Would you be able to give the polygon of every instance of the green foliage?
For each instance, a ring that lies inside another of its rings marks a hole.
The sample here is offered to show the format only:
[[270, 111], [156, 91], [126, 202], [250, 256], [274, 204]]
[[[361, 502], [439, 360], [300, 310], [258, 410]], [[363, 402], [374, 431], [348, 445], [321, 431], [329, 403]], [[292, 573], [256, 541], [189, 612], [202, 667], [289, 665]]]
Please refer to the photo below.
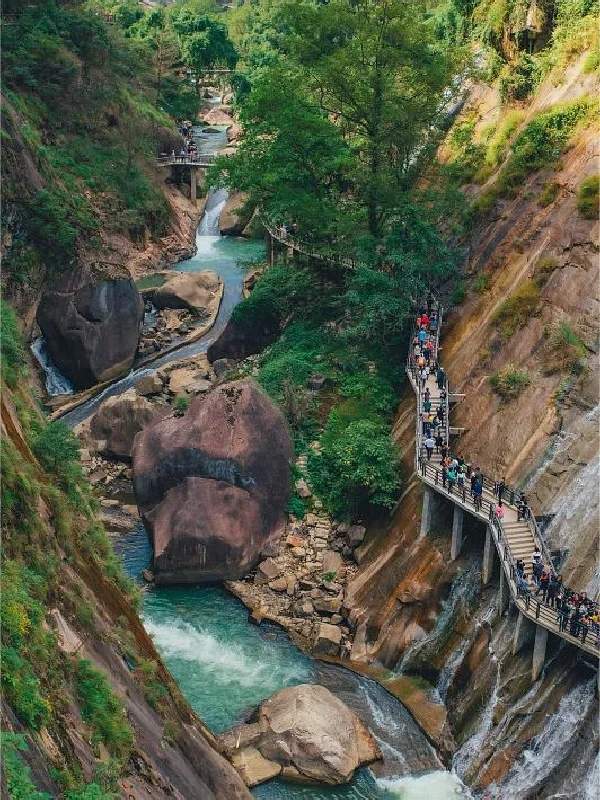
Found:
[[510, 364], [493, 374], [489, 379], [492, 388], [505, 402], [516, 398], [531, 382], [531, 378], [528, 372], [517, 368], [514, 365]]
[[536, 59], [529, 54], [525, 53], [520, 53], [517, 59], [513, 62], [504, 66], [499, 75], [499, 85], [501, 98], [504, 102], [517, 101], [526, 99], [534, 89], [540, 78], [539, 68]]
[[337, 517], [350, 518], [367, 513], [370, 508], [390, 509], [397, 499], [399, 487], [399, 469], [398, 455], [391, 440], [389, 427], [377, 422], [366, 419], [359, 419], [349, 422], [334, 409], [330, 415], [321, 440], [322, 451], [318, 454], [312, 453], [309, 458], [309, 471], [312, 485], [330, 513]]
[[560, 185], [556, 182], [550, 181], [545, 183], [538, 198], [538, 203], [543, 207], [550, 205], [557, 197], [560, 191]]
[[303, 519], [306, 513], [306, 504], [303, 499], [296, 495], [292, 495], [289, 500], [286, 508], [286, 512], [292, 515], [298, 519]]
[[110, 688], [103, 674], [87, 660], [81, 659], [77, 662], [75, 674], [76, 693], [80, 705], [82, 717], [86, 723], [90, 725], [94, 733], [94, 741], [104, 743], [111, 753], [123, 759], [127, 757], [133, 744], [133, 733], [131, 727], [123, 714], [123, 707]]
[[473, 284], [473, 288], [477, 293], [482, 294], [488, 291], [490, 283], [489, 275], [485, 274], [478, 275]]
[[568, 370], [578, 374], [584, 369], [587, 350], [585, 344], [573, 328], [569, 322], [563, 320], [554, 324], [547, 334], [547, 343], [545, 355], [545, 371], [549, 374]]
[[532, 280], [527, 280], [508, 298], [502, 303], [493, 316], [493, 320], [503, 339], [508, 339], [519, 329], [525, 326], [531, 317], [539, 314], [540, 292], [538, 284]]
[[503, 114], [501, 120], [487, 142], [485, 158], [486, 164], [492, 168], [498, 166], [501, 162], [506, 154], [509, 143], [514, 133], [524, 119], [524, 113], [519, 110], [510, 110]]
[[161, 702], [166, 698], [168, 691], [157, 675], [157, 665], [155, 661], [148, 659], [141, 659], [138, 663], [136, 670], [136, 676], [143, 686], [144, 695], [151, 706], [155, 709], [159, 709]]
[[26, 355], [24, 343], [17, 319], [13, 310], [7, 303], [0, 299], [0, 354], [1, 374], [2, 378], [11, 388], [15, 387], [19, 379], [26, 372]]
[[34, 729], [38, 729], [50, 720], [51, 707], [46, 690], [36, 673], [45, 674], [46, 681], [50, 680], [57, 665], [58, 656], [55, 637], [43, 628], [45, 613], [44, 603], [48, 586], [40, 574], [15, 561], [5, 559], [3, 565], [1, 602], [2, 618], [2, 670], [1, 681], [4, 694], [14, 711], [24, 724]]
[[68, 426], [58, 419], [43, 425], [34, 433], [32, 440], [32, 449], [43, 467], [58, 479], [60, 485], [71, 497], [76, 498], [78, 487], [82, 480], [82, 474], [80, 461], [79, 442]]
[[595, 106], [589, 99], [584, 98], [569, 103], [559, 104], [549, 110], [538, 115], [526, 125], [513, 144], [511, 156], [500, 173], [495, 189], [501, 194], [509, 194], [521, 186], [524, 179], [533, 172], [555, 163], [568, 145], [578, 125], [588, 118]]
[[539, 287], [543, 287], [551, 275], [559, 266], [558, 260], [552, 256], [545, 256], [537, 260], [534, 271], [534, 280]]
[[254, 327], [268, 331], [276, 331], [282, 323], [297, 306], [310, 302], [310, 298], [319, 291], [315, 285], [316, 277], [309, 269], [296, 266], [276, 265], [264, 272], [249, 296], [234, 308], [232, 319], [241, 326]]
[[327, 583], [334, 581], [336, 576], [336, 572], [334, 571], [329, 571], [327, 572], [322, 574], [322, 580]]
[[452, 129], [448, 141], [450, 152], [450, 158], [445, 167], [446, 174], [460, 185], [473, 181], [479, 175], [484, 162], [485, 152], [483, 145], [475, 142], [474, 135], [476, 120], [473, 116], [463, 121], [458, 122]]
[[465, 300], [466, 296], [466, 286], [464, 281], [460, 280], [456, 284], [452, 292], [451, 297], [451, 301], [453, 305], [459, 305]]
[[596, 175], [592, 175], [582, 181], [577, 190], [577, 207], [580, 214], [587, 219], [598, 219], [600, 207], [600, 176]]
[[50, 800], [50, 795], [44, 792], [38, 791], [32, 781], [30, 769], [19, 754], [28, 749], [25, 737], [20, 734], [2, 732], [0, 736], [2, 755], [2, 769], [9, 797], [13, 800]]
[[89, 784], [82, 788], [70, 790], [65, 793], [65, 800], [116, 800], [118, 795], [114, 792], [106, 790], [96, 782]]
[[175, 412], [177, 416], [181, 416], [188, 410], [190, 402], [188, 395], [184, 394], [180, 394], [175, 397], [173, 403], [173, 407]]

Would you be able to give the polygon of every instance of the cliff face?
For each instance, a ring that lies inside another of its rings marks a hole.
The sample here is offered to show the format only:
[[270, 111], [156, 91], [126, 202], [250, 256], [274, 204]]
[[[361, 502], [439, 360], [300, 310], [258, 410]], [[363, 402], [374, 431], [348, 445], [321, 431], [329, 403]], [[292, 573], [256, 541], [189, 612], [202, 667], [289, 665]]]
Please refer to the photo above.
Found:
[[[93, 785], [88, 796], [105, 796], [101, 790], [129, 798], [249, 798], [249, 793], [230, 763], [221, 754], [214, 738], [188, 706], [157, 653], [135, 609], [135, 592], [123, 577], [95, 517], [83, 484], [74, 501], [55, 478], [50, 479], [30, 449], [31, 431], [21, 420], [35, 420], [36, 412], [23, 395], [2, 388], [2, 416], [4, 537], [3, 592], [3, 730], [23, 736], [24, 749], [16, 757], [18, 766], [7, 756], [3, 764], [2, 796], [11, 796], [11, 786], [27, 764], [33, 785], [57, 798], [66, 790]], [[30, 504], [28, 512], [18, 511], [24, 501]]]
[[[598, 370], [597, 221], [584, 218], [577, 209], [577, 192], [584, 179], [598, 172], [598, 146], [593, 131], [582, 126], [558, 162], [526, 176], [512, 195], [496, 201], [473, 230], [465, 273], [468, 290], [466, 300], [445, 317], [441, 357], [448, 372], [451, 390], [465, 395], [451, 414], [451, 424], [465, 430], [453, 443], [453, 449], [491, 475], [525, 488], [535, 515], [551, 515], [546, 535], [552, 548], [561, 550], [565, 582], [597, 593], [598, 507]], [[576, 776], [566, 752], [539, 752], [547, 747], [548, 724], [560, 728], [569, 719], [573, 731], [590, 730], [594, 722], [593, 681], [574, 650], [553, 641], [542, 677], [532, 687], [529, 675], [531, 652], [511, 655], [512, 616], [494, 621], [497, 580], [482, 590], [480, 576], [483, 533], [474, 523], [468, 528], [463, 552], [456, 562], [449, 561], [451, 509], [441, 510], [429, 537], [418, 539], [422, 490], [414, 475], [414, 396], [408, 386], [398, 408], [395, 435], [404, 456], [405, 491], [387, 529], [370, 531], [359, 570], [347, 596], [358, 626], [352, 657], [425, 678], [432, 685], [431, 696], [440, 703], [459, 751], [455, 763], [460, 773], [477, 786], [504, 787], [501, 797], [547, 797], [546, 781], [554, 779], [553, 791], [577, 789], [581, 797], [594, 754], [586, 755]], [[581, 74], [580, 63], [567, 70], [561, 85], [545, 84], [528, 107], [521, 107], [522, 126], [560, 99], [570, 101], [593, 91], [593, 78]], [[502, 115], [496, 94], [487, 87], [475, 86], [463, 114], [480, 126]], [[507, 370], [526, 374], [525, 386], [513, 396], [501, 397], [489, 378]], [[484, 187], [468, 186], [465, 193], [474, 198], [493, 184], [497, 172]], [[522, 753], [527, 749], [536, 755], [536, 775]], [[570, 714], [579, 702], [580, 715]], [[550, 185], [550, 197], [540, 198]]]

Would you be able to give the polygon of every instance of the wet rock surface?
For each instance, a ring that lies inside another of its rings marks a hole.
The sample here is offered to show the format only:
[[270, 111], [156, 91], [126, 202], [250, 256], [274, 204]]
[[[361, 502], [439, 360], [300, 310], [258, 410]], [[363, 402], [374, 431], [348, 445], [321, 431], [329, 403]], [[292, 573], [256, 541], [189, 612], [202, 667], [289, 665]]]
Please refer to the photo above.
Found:
[[130, 459], [135, 436], [140, 431], [157, 415], [157, 408], [146, 399], [138, 395], [133, 388], [121, 395], [111, 397], [104, 401], [98, 410], [90, 420], [90, 432], [96, 441], [104, 442], [104, 449], [108, 454], [120, 459]]
[[252, 786], [277, 775], [292, 780], [310, 783], [339, 784], [347, 783], [359, 766], [369, 764], [381, 758], [381, 752], [373, 736], [361, 720], [339, 699], [323, 686], [303, 684], [294, 687], [283, 689], [262, 703], [257, 712], [256, 721], [235, 728], [220, 737], [220, 742], [248, 785]]
[[285, 422], [279, 411], [251, 380], [220, 385], [204, 397], [196, 398], [183, 418], [171, 416], [146, 428], [136, 439], [133, 456], [134, 487], [138, 505], [154, 542], [156, 582], [198, 582], [241, 577], [260, 559], [261, 552], [282, 531], [283, 511], [288, 492], [291, 445]]

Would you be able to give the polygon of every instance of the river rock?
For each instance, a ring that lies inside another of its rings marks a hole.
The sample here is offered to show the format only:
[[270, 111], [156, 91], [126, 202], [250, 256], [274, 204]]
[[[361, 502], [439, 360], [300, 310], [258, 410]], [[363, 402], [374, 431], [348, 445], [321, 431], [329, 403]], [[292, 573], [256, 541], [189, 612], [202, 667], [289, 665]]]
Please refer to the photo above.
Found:
[[203, 116], [203, 122], [208, 126], [232, 126], [234, 122], [228, 106], [217, 106], [206, 112]]
[[352, 525], [349, 529], [347, 533], [347, 538], [349, 546], [354, 548], [361, 544], [365, 536], [366, 532], [366, 528], [361, 525]]
[[67, 270], [65, 275], [55, 281], [43, 294], [37, 310], [37, 321], [45, 338], [49, 355], [58, 368], [79, 389], [117, 378], [130, 370], [136, 353], [144, 311], [143, 301], [128, 271], [123, 266], [95, 263], [82, 270]]
[[156, 395], [161, 393], [163, 389], [163, 382], [159, 375], [155, 372], [140, 378], [135, 384], [135, 390], [137, 394], [144, 397]]
[[219, 228], [221, 235], [227, 235], [240, 236], [252, 217], [252, 211], [248, 211], [245, 207], [249, 196], [245, 193], [239, 192], [234, 192], [227, 200], [220, 214], [219, 221]]
[[313, 649], [314, 655], [338, 656], [341, 640], [341, 631], [339, 627], [328, 623], [321, 623], [318, 627]]
[[207, 351], [208, 358], [216, 372], [217, 362], [231, 359], [240, 360], [259, 352], [276, 340], [280, 330], [279, 321], [270, 318], [259, 321], [254, 318], [238, 320], [230, 318], [222, 333], [209, 347]]
[[211, 387], [210, 381], [202, 377], [196, 369], [183, 367], [173, 370], [169, 375], [169, 390], [171, 394], [176, 395], [186, 392], [190, 394], [197, 394], [207, 392]]
[[204, 397], [194, 399], [183, 417], [168, 417], [148, 427], [136, 438], [133, 455], [133, 480], [137, 503], [154, 543], [154, 570], [157, 583], [211, 582], [226, 579], [235, 580], [248, 573], [259, 561], [262, 553], [282, 532], [288, 491], [292, 448], [286, 424], [282, 414], [253, 381], [246, 379], [216, 387]]
[[117, 458], [130, 459], [136, 434], [149, 424], [157, 412], [155, 407], [146, 399], [138, 395], [133, 387], [121, 395], [109, 398], [103, 402], [90, 421], [90, 433], [96, 439], [105, 441], [104, 449], [111, 455]]
[[153, 297], [154, 305], [160, 309], [187, 309], [208, 318], [215, 315], [220, 304], [223, 287], [223, 281], [215, 271], [203, 271], [201, 272], [177, 272], [167, 279], [164, 284], [155, 290]]
[[[253, 786], [279, 773], [283, 779], [299, 780], [306, 783], [337, 785], [349, 782], [357, 768], [374, 762], [382, 757], [374, 738], [363, 722], [339, 699], [323, 686], [304, 684], [281, 690], [262, 703], [257, 712], [257, 722], [238, 726], [218, 737], [226, 753], [237, 764], [244, 764], [242, 774], [247, 784]], [[275, 771], [277, 764], [281, 770]]]

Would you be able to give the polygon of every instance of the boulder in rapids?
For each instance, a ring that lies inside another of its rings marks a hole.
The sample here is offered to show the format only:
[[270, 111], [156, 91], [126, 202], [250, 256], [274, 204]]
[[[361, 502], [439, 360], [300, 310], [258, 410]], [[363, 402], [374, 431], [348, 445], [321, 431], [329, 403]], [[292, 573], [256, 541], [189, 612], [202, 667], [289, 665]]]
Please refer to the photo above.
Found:
[[223, 282], [215, 271], [203, 271], [201, 272], [177, 272], [168, 277], [164, 284], [155, 290], [153, 296], [153, 304], [160, 309], [188, 309], [193, 312], [207, 317], [214, 317], [219, 307], [223, 290]]
[[350, 781], [356, 769], [380, 759], [381, 753], [370, 731], [354, 712], [326, 688], [319, 685], [304, 684], [283, 689], [262, 703], [257, 712], [257, 722], [237, 726], [219, 737], [220, 742], [248, 785], [252, 786], [278, 774], [283, 778], [309, 783], [342, 784]]
[[42, 295], [37, 312], [37, 320], [45, 339], [50, 356], [58, 368], [77, 388], [81, 389], [116, 378], [128, 372], [132, 365], [138, 344], [144, 309], [143, 301], [128, 271], [124, 266], [96, 262], [77, 272], [70, 271]]
[[153, 418], [156, 414], [156, 408], [146, 399], [138, 395], [134, 389], [130, 389], [124, 393], [110, 398], [103, 402], [90, 421], [90, 433], [97, 440], [105, 440], [105, 451], [118, 458], [130, 459], [136, 434], [144, 428]]
[[261, 554], [283, 529], [284, 510], [288, 495], [292, 448], [286, 424], [282, 414], [252, 380], [242, 380], [217, 386], [203, 398], [194, 399], [184, 417], [167, 417], [146, 428], [136, 437], [133, 453], [133, 479], [137, 503], [154, 543], [154, 571], [157, 583], [205, 583], [240, 578], [252, 569], [260, 559]]

